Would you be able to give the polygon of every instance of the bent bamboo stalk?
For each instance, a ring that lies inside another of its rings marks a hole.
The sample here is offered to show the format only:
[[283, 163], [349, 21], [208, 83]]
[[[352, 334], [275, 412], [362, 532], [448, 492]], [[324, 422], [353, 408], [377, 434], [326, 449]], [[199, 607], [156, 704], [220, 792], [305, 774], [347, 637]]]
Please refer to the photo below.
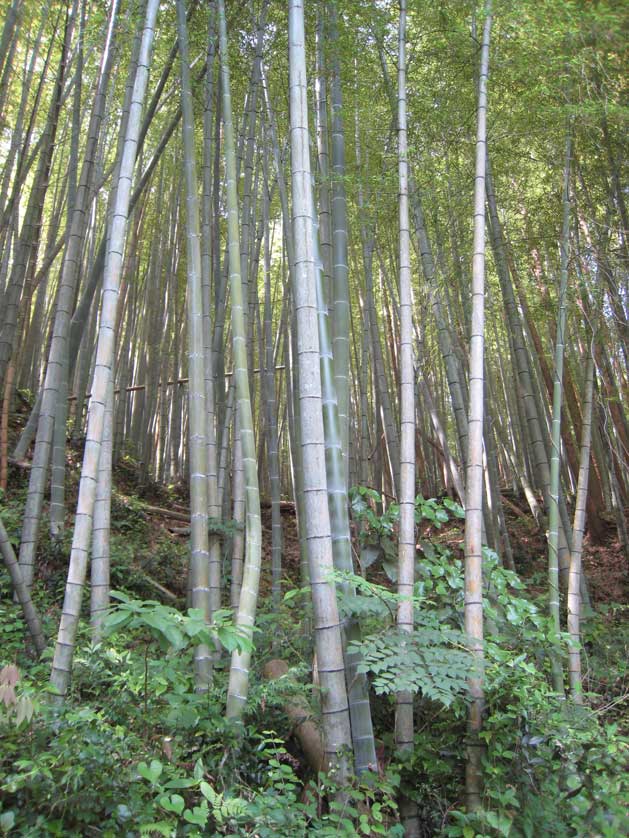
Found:
[[[284, 710], [293, 726], [293, 731], [303, 750], [308, 765], [316, 772], [324, 770], [325, 766], [325, 755], [323, 741], [320, 727], [313, 719], [313, 712], [305, 698], [301, 696], [290, 696], [284, 705]], [[282, 678], [286, 678], [287, 683], [292, 684], [292, 680], [288, 674], [289, 668], [287, 662], [277, 659], [273, 659], [266, 663], [263, 669], [264, 678], [269, 681], [276, 681]]]

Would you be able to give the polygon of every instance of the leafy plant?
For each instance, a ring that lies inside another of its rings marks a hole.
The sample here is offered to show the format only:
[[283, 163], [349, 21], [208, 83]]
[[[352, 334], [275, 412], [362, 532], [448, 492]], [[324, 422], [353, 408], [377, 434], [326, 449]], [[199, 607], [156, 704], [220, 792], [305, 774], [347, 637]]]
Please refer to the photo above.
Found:
[[[351, 513], [358, 530], [359, 552], [359, 562], [363, 575], [369, 567], [380, 561], [384, 570], [391, 581], [397, 581], [397, 526], [399, 522], [399, 504], [391, 502], [383, 514], [378, 515], [374, 507], [382, 505], [382, 496], [373, 489], [362, 486], [350, 488], [349, 493]], [[420, 494], [415, 499], [415, 519], [416, 525], [426, 522], [438, 530], [453, 517], [464, 518], [464, 511], [460, 505], [448, 498], [442, 500], [434, 498], [426, 499]]]
[[11, 724], [18, 728], [25, 722], [30, 723], [35, 707], [30, 695], [24, 693], [18, 693], [15, 688], [20, 680], [20, 673], [16, 665], [11, 664], [4, 667], [0, 670], [0, 724]]
[[22, 497], [14, 492], [10, 499], [4, 490], [0, 490], [0, 516], [14, 549], [18, 549], [21, 537], [21, 527], [24, 502]]
[[225, 520], [218, 518], [208, 517], [208, 530], [209, 534], [222, 536], [224, 538], [232, 538], [236, 532], [243, 530], [243, 524], [233, 519]]
[[151, 830], [167, 835], [184, 833], [194, 825], [214, 836], [237, 835], [243, 838], [276, 838], [279, 834], [296, 838], [312, 834], [326, 838], [357, 838], [361, 836], [403, 836], [403, 829], [397, 821], [396, 795], [399, 778], [394, 772], [380, 778], [377, 783], [359, 783], [342, 789], [342, 800], [338, 799], [340, 789], [328, 778], [322, 776], [308, 786], [304, 795], [300, 794], [302, 783], [295, 773], [292, 758], [272, 731], [264, 731], [258, 754], [264, 766], [255, 788], [240, 787], [240, 793], [230, 790], [219, 791], [214, 783], [207, 782], [208, 773], [202, 761], [196, 760], [192, 777], [174, 776], [172, 767], [157, 760], [138, 763], [137, 772], [150, 786], [162, 818], [140, 824], [140, 834], [150, 834]]
[[394, 694], [402, 690], [417, 693], [448, 706], [467, 692], [467, 680], [472, 672], [471, 657], [463, 645], [463, 636], [454, 630], [440, 627], [438, 621], [428, 617], [410, 633], [391, 630], [381, 634], [368, 637], [358, 643], [350, 644], [349, 650], [363, 656], [357, 671], [371, 674], [373, 688], [377, 694]]
[[463, 633], [442, 623], [439, 613], [426, 608], [427, 602], [424, 597], [414, 597], [415, 627], [413, 633], [399, 632], [395, 624], [395, 615], [400, 598], [398, 594], [355, 575], [335, 572], [332, 578], [350, 582], [356, 593], [351, 595], [340, 592], [342, 613], [362, 618], [364, 629], [366, 616], [376, 618], [370, 625], [376, 629], [368, 633], [364, 630], [362, 640], [348, 644], [348, 652], [359, 655], [358, 671], [371, 674], [373, 688], [377, 694], [391, 694], [404, 690], [422, 694], [447, 706], [467, 691], [467, 682], [472, 670], [472, 660], [467, 650]]
[[231, 622], [231, 612], [227, 610], [215, 612], [212, 624], [208, 625], [201, 609], [188, 609], [185, 615], [174, 608], [152, 600], [135, 600], [120, 591], [111, 591], [111, 597], [120, 601], [119, 605], [111, 608], [104, 622], [105, 635], [110, 635], [123, 629], [137, 629], [146, 633], [157, 642], [162, 650], [182, 651], [192, 644], [212, 644], [217, 641], [228, 651], [251, 651], [253, 646], [246, 633]]
[[156, 642], [163, 652], [174, 652], [181, 653], [193, 645], [202, 644], [209, 646], [219, 643], [228, 651], [252, 651], [253, 644], [245, 632], [231, 622], [231, 612], [227, 610], [215, 612], [212, 624], [208, 626], [202, 609], [188, 609], [187, 613], [183, 614], [174, 608], [152, 600], [133, 600], [121, 591], [112, 591], [110, 596], [120, 601], [119, 605], [111, 608], [104, 621], [104, 636], [108, 637], [125, 629], [138, 631], [145, 638], [144, 655], [144, 693], [143, 697], [145, 716], [148, 712], [149, 652], [151, 643]]
[[3, 729], [3, 746], [0, 758], [0, 796], [9, 822], [9, 812], [13, 813], [13, 827], [18, 835], [33, 838], [44, 836], [68, 836], [89, 834], [94, 827], [103, 828], [104, 834], [119, 835], [122, 821], [118, 817], [118, 806], [123, 802], [137, 812], [145, 808], [145, 802], [129, 788], [129, 760], [140, 744], [131, 727], [110, 724], [102, 711], [96, 711], [86, 705], [78, 709], [71, 706], [52, 709], [42, 702], [41, 711], [32, 719], [28, 737], [18, 729]]

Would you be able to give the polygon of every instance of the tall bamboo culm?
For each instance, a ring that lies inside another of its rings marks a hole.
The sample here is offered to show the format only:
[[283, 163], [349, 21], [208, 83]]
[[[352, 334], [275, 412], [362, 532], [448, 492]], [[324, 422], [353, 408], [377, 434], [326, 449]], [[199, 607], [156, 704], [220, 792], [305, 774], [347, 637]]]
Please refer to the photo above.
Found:
[[[224, 1], [218, 0], [219, 42], [223, 111], [228, 223], [229, 269], [230, 282], [234, 378], [245, 482], [246, 514], [246, 530], [245, 563], [236, 622], [251, 638], [255, 619], [260, 575], [262, 535], [256, 449], [253, 427], [247, 360], [247, 338], [244, 313], [243, 286], [241, 277], [235, 140], [234, 136], [227, 36]], [[238, 718], [242, 715], [247, 698], [249, 681], [250, 653], [234, 651], [231, 662], [226, 713], [228, 717]]]
[[320, 354], [317, 320], [313, 231], [309, 132], [308, 127], [308, 95], [305, 54], [304, 9], [302, 0], [289, 0], [289, 92], [291, 135], [291, 166], [293, 197], [293, 213], [292, 218], [295, 271], [293, 286], [297, 331], [299, 382], [299, 410], [306, 538], [314, 621], [315, 644], [321, 688], [322, 721], [327, 763], [342, 785], [349, 773], [348, 755], [352, 753], [351, 730], [344, 670], [341, 628], [334, 585], [330, 580], [333, 564], [325, 466], [325, 447], [322, 410], [321, 377], [319, 364]]
[[572, 699], [575, 703], [583, 703], [581, 655], [581, 632], [580, 628], [581, 612], [581, 564], [586, 513], [586, 506], [589, 475], [592, 428], [594, 378], [594, 360], [591, 344], [588, 349], [585, 378], [585, 390], [583, 398], [583, 410], [580, 464], [575, 505], [572, 546], [567, 599], [567, 628], [572, 642], [568, 651], [569, 660], [568, 664], [570, 691]]
[[[416, 409], [415, 404], [415, 378], [413, 344], [413, 306], [410, 257], [410, 232], [408, 190], [408, 153], [406, 87], [406, 0], [400, 0], [398, 55], [398, 97], [397, 118], [398, 122], [399, 246], [400, 344], [400, 466], [399, 505], [400, 511], [398, 573], [398, 593], [400, 597], [397, 612], [397, 624], [401, 633], [412, 634], [414, 625], [414, 611], [413, 600], [415, 569], [415, 485], [416, 481], [415, 448]], [[414, 747], [413, 692], [403, 691], [396, 695], [395, 740], [399, 752], [409, 751]], [[417, 838], [420, 834], [419, 814], [416, 802], [403, 796], [400, 802], [400, 810], [406, 838]]]
[[[210, 619], [209, 546], [208, 537], [208, 492], [207, 471], [205, 354], [204, 350], [200, 220], [194, 138], [194, 116], [189, 64], [188, 38], [184, 0], [177, 0], [177, 13], [181, 76], [183, 146], [186, 205], [187, 312], [188, 336], [188, 373], [190, 484], [190, 509], [191, 523], [189, 572], [192, 607], [203, 611], [206, 621]], [[194, 653], [195, 687], [198, 692], [207, 690], [211, 675], [211, 650], [204, 645], [198, 645]]]
[[566, 140], [562, 198], [562, 231], [560, 245], [560, 279], [559, 283], [553, 390], [548, 527], [548, 562], [549, 614], [552, 624], [553, 635], [552, 639], [554, 647], [551, 652], [551, 664], [553, 688], [558, 695], [564, 696], [564, 681], [561, 657], [558, 648], [560, 627], [559, 547], [561, 472], [561, 421], [563, 394], [563, 375], [567, 302], [566, 298], [568, 274], [570, 223], [570, 187], [572, 127], [569, 123]]
[[466, 475], [465, 562], [465, 626], [476, 671], [469, 680], [470, 700], [468, 715], [466, 771], [466, 803], [468, 810], [473, 811], [481, 807], [482, 777], [482, 749], [480, 736], [484, 703], [483, 674], [483, 614], [482, 551], [483, 513], [483, 428], [484, 382], [485, 193], [487, 85], [489, 69], [489, 43], [492, 19], [491, 12], [491, 0], [486, 0], [478, 91], [475, 188], [474, 201], [471, 330], [470, 337], [468, 447]]
[[155, 25], [160, 0], [148, 0], [140, 53], [116, 195], [115, 207], [113, 212], [103, 286], [100, 324], [87, 427], [86, 442], [80, 481], [74, 532], [63, 606], [51, 672], [51, 683], [60, 700], [64, 698], [69, 686], [92, 530], [97, 477], [103, 436], [107, 390], [113, 371], [116, 321], [132, 182], [143, 105], [147, 87]]

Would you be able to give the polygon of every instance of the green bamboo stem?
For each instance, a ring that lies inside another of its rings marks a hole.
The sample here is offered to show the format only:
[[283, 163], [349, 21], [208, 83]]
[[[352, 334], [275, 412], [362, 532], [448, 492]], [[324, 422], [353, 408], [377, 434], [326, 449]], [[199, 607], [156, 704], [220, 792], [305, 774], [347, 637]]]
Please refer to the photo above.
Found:
[[[246, 506], [246, 555], [240, 599], [236, 623], [252, 639], [257, 602], [261, 561], [261, 524], [256, 452], [247, 363], [247, 338], [240, 262], [236, 154], [232, 113], [231, 90], [224, 2], [218, 0], [219, 40], [223, 109], [226, 180], [228, 219], [228, 235], [234, 375], [244, 469]], [[247, 699], [251, 653], [234, 651], [231, 662], [226, 713], [229, 718], [241, 718]]]
[[335, 589], [329, 578], [333, 565], [333, 558], [326, 481], [319, 342], [316, 309], [316, 293], [311, 186], [310, 147], [308, 125], [308, 96], [305, 51], [304, 9], [302, 0], [289, 0], [289, 91], [291, 138], [291, 165], [293, 200], [293, 227], [295, 270], [293, 280], [298, 350], [300, 421], [306, 537], [314, 618], [315, 645], [321, 689], [322, 722], [325, 744], [326, 762], [342, 786], [349, 773], [348, 757], [352, 749], [351, 730], [344, 670], [341, 629]]
[[5, 566], [8, 572], [16, 595], [19, 602], [30, 634], [39, 656], [46, 647], [46, 641], [42, 630], [40, 617], [30, 595], [30, 591], [25, 583], [11, 543], [3, 523], [0, 517], [0, 548]]
[[340, 71], [338, 17], [336, 0], [329, 0], [329, 34], [332, 51], [331, 109], [331, 137], [332, 187], [331, 191], [333, 268], [333, 341], [335, 386], [338, 404], [340, 437], [344, 462], [345, 485], [347, 490], [349, 458], [349, 410], [350, 406], [349, 389], [350, 361], [349, 339], [350, 321], [347, 201], [345, 187], [345, 141], [342, 111], [343, 107]]
[[469, 363], [469, 383], [468, 455], [466, 472], [465, 565], [465, 629], [469, 639], [470, 649], [478, 671], [469, 679], [470, 697], [468, 716], [468, 734], [465, 785], [466, 804], [469, 811], [481, 808], [482, 776], [482, 750], [480, 738], [484, 700], [482, 669], [484, 653], [483, 649], [482, 548], [483, 518], [483, 423], [484, 413], [485, 247], [485, 185], [487, 146], [486, 120], [487, 108], [487, 86], [489, 70], [489, 43], [492, 19], [491, 12], [491, 0], [486, 0], [478, 91], [475, 187], [474, 198], [474, 229], [472, 279], [472, 300]]
[[92, 540], [90, 599], [90, 619], [93, 645], [101, 641], [102, 637], [103, 621], [109, 606], [110, 576], [110, 532], [111, 510], [112, 468], [112, 445], [114, 390], [113, 377], [109, 383], [106, 399], [102, 446], [99, 462], [94, 509], [94, 520]]
[[[563, 212], [560, 248], [560, 280], [558, 292], [558, 302], [553, 390], [548, 523], [548, 556], [549, 612], [553, 629], [553, 645], [558, 644], [561, 625], [560, 614], [559, 583], [559, 498], [561, 479], [561, 419], [563, 396], [563, 376], [567, 303], [567, 292], [571, 203], [570, 190], [572, 132], [569, 125], [566, 141], [562, 203]], [[564, 696], [564, 685], [563, 670], [558, 650], [556, 648], [551, 657], [553, 689], [560, 695]]]
[[160, 0], [148, 0], [145, 23], [124, 150], [120, 167], [119, 180], [109, 240], [109, 250], [103, 282], [103, 293], [99, 333], [87, 428], [86, 444], [80, 481], [75, 526], [62, 613], [51, 671], [51, 683], [61, 701], [65, 698], [70, 680], [92, 529], [96, 486], [103, 434], [106, 394], [113, 371], [116, 319], [133, 173], [143, 104], [147, 87], [155, 25]]
[[[184, 0], [177, 0], [177, 10], [181, 79], [182, 117], [186, 206], [187, 312], [188, 335], [188, 373], [191, 536], [190, 541], [190, 582], [192, 607], [201, 610], [209, 623], [211, 616], [210, 610], [207, 461], [206, 434], [206, 395], [203, 317], [200, 219], [194, 136], [194, 119], [185, 5]], [[202, 644], [194, 649], [195, 687], [198, 692], [207, 690], [211, 676], [211, 653], [208, 647]]]
[[[414, 626], [414, 608], [413, 603], [416, 549], [415, 526], [415, 493], [416, 482], [415, 445], [416, 423], [414, 354], [413, 349], [413, 303], [410, 256], [410, 229], [408, 191], [409, 172], [407, 122], [406, 59], [406, 25], [407, 21], [406, 0], [400, 0], [398, 43], [397, 127], [398, 131], [398, 182], [399, 286], [400, 396], [400, 459], [399, 506], [400, 510], [397, 590], [400, 597], [397, 610], [397, 627], [402, 634], [412, 634]], [[412, 751], [414, 738], [413, 693], [407, 690], [396, 693], [395, 744], [401, 754]], [[405, 838], [418, 838], [420, 831], [419, 813], [416, 802], [403, 795], [399, 803]]]
[[581, 612], [581, 565], [585, 524], [591, 447], [594, 379], [594, 361], [591, 344], [588, 348], [585, 377], [585, 387], [583, 399], [582, 431], [579, 472], [575, 505], [571, 560], [568, 586], [567, 609], [567, 627], [571, 640], [568, 665], [570, 689], [572, 700], [578, 704], [583, 703], [583, 695], [581, 659], [581, 632], [580, 628]]
[[[345, 480], [345, 460], [343, 456], [338, 405], [335, 385], [333, 349], [330, 333], [328, 312], [325, 303], [324, 278], [318, 244], [318, 220], [313, 206], [312, 213], [319, 342], [327, 486], [334, 568], [350, 574], [354, 571], [352, 559], [349, 514], [349, 503]], [[357, 672], [360, 655], [350, 654], [345, 650], [345, 669], [354, 751], [355, 768], [357, 775], [376, 768], [377, 762], [369, 696], [368, 682], [366, 676]], [[361, 637], [360, 627], [354, 618], [350, 618], [344, 625], [345, 643], [359, 641]], [[355, 592], [354, 586], [345, 583], [341, 587], [345, 594], [352, 596]]]

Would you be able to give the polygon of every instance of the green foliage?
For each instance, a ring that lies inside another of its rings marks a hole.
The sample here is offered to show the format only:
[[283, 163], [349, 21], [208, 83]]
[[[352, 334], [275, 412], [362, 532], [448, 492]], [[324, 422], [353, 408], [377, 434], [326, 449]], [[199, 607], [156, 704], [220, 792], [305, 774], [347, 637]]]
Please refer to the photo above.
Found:
[[[546, 613], [523, 595], [524, 586], [514, 573], [504, 570], [491, 550], [484, 553], [485, 588], [484, 606], [492, 628], [485, 645], [485, 687], [486, 715], [482, 734], [484, 746], [484, 810], [471, 816], [447, 803], [458, 797], [463, 779], [464, 702], [454, 701], [447, 715], [423, 725], [405, 774], [414, 778], [411, 793], [425, 810], [427, 796], [432, 795], [434, 802], [425, 816], [437, 825], [439, 809], [443, 812], [442, 820], [448, 823], [445, 834], [455, 836], [538, 836], [543, 823], [545, 834], [564, 837], [580, 835], [605, 836], [625, 834], [629, 799], [626, 765], [629, 757], [629, 743], [616, 726], [601, 724], [597, 713], [556, 698], [546, 674], [550, 645]], [[425, 555], [421, 562], [423, 575], [416, 588], [448, 622], [455, 612], [457, 599], [462, 595], [462, 565], [457, 560], [438, 570], [439, 555]], [[432, 715], [432, 709], [423, 702], [420, 714]], [[608, 648], [609, 637], [598, 637], [600, 647]]]
[[382, 499], [379, 493], [372, 489], [363, 486], [351, 487], [348, 493], [352, 518], [359, 526], [359, 537], [360, 551], [359, 558], [361, 567], [364, 572], [378, 560], [382, 560], [385, 567], [393, 567], [396, 561], [395, 526], [399, 519], [399, 504], [389, 504], [384, 514], [378, 516], [374, 510], [374, 506], [382, 504]]
[[237, 531], [243, 531], [243, 524], [233, 519], [227, 520], [216, 518], [208, 517], [208, 532], [213, 535], [219, 535], [225, 538], [232, 538]]
[[[470, 672], [462, 627], [464, 588], [463, 562], [447, 546], [420, 538], [414, 598], [416, 629], [411, 636], [401, 636], [393, 629], [397, 595], [360, 577], [351, 577], [357, 595], [342, 597], [342, 613], [357, 615], [368, 631], [362, 642], [352, 647], [363, 656], [362, 670], [370, 672], [375, 692], [394, 693], [399, 689], [410, 689], [418, 694], [419, 732], [414, 748], [400, 767], [404, 793], [417, 801], [422, 820], [434, 833], [456, 836], [511, 836], [517, 838], [546, 834], [561, 837], [581, 835], [606, 836], [625, 834], [628, 827], [629, 791], [626, 768], [629, 757], [629, 742], [616, 725], [601, 724], [598, 713], [558, 700], [548, 682], [548, 664], [552, 639], [543, 598], [539, 604], [527, 597], [524, 583], [512, 572], [503, 569], [494, 551], [483, 549], [484, 607], [487, 620], [485, 679], [487, 714], [483, 729], [485, 780], [483, 809], [471, 816], [456, 805], [463, 783], [466, 679]], [[586, 640], [592, 652], [587, 666], [600, 684], [599, 655], [605, 655], [604, 671], [619, 672], [626, 666], [626, 636], [618, 626], [612, 631], [599, 620], [586, 625]], [[557, 638], [567, 652], [567, 636]]]
[[417, 626], [412, 633], [404, 633], [394, 630], [378, 635], [368, 637], [358, 643], [350, 644], [350, 650], [362, 655], [357, 671], [371, 674], [373, 688], [377, 694], [394, 694], [402, 690], [419, 693], [425, 697], [449, 706], [459, 697], [467, 692], [467, 681], [471, 673], [471, 661], [469, 653], [462, 645], [464, 636], [454, 630], [440, 627], [437, 620], [427, 618], [424, 625]]
[[190, 832], [190, 825], [204, 829], [211, 824], [218, 832], [212, 834], [225, 834], [224, 827], [232, 830], [247, 813], [247, 800], [217, 791], [205, 780], [206, 774], [202, 760], [198, 759], [195, 764], [192, 778], [183, 776], [157, 759], [153, 759], [150, 763], [140, 762], [137, 766], [137, 774], [149, 784], [154, 797], [154, 802], [161, 819], [139, 824], [140, 834], [148, 834], [156, 830], [168, 835], [176, 834], [179, 825], [185, 828], [184, 834], [200, 834]]
[[[397, 582], [397, 526], [399, 522], [399, 503], [390, 503], [383, 514], [379, 515], [374, 509], [382, 505], [383, 500], [380, 494], [374, 490], [363, 486], [356, 486], [349, 490], [350, 505], [352, 517], [358, 528], [358, 536], [360, 548], [359, 557], [360, 566], [363, 573], [370, 567], [380, 561], [390, 581]], [[460, 505], [448, 498], [442, 500], [433, 498], [425, 499], [421, 494], [415, 498], [415, 525], [426, 524], [438, 530], [453, 517], [459, 519], [464, 517], [464, 513]]]
[[[226, 785], [225, 749], [235, 747], [222, 720], [211, 712], [204, 732], [210, 737], [212, 724], [217, 747], [191, 759], [184, 738], [166, 738], [163, 753], [156, 753], [128, 726], [110, 723], [105, 710], [98, 711], [86, 705], [78, 709], [69, 706], [57, 712], [47, 707], [31, 728], [31, 736], [24, 743], [11, 731], [5, 738], [6, 747], [0, 758], [0, 788], [2, 795], [0, 829], [17, 829], [20, 836], [83, 836], [98, 828], [103, 836], [134, 835], [231, 835], [249, 838], [310, 835], [347, 838], [366, 835], [401, 836], [395, 801], [398, 778], [393, 772], [374, 782], [345, 787], [342, 802], [337, 802], [340, 789], [324, 778], [309, 786], [307, 795], [302, 795], [303, 780], [295, 772], [296, 761], [284, 748], [282, 739], [270, 731], [257, 732], [246, 730], [255, 746], [256, 771], [232, 785]], [[189, 748], [199, 732], [187, 734]]]
[[[355, 594], [340, 594], [341, 615], [359, 618], [365, 639], [354, 646], [377, 694], [384, 697], [404, 688], [416, 692], [417, 734], [414, 747], [401, 763], [390, 762], [379, 776], [340, 790], [328, 779], [308, 780], [301, 769], [282, 708], [291, 692], [312, 699], [307, 650], [295, 635], [293, 609], [307, 590], [288, 591], [279, 613], [260, 614], [260, 649], [297, 661], [291, 685], [253, 680], [247, 717], [237, 726], [224, 718], [225, 661], [217, 661], [213, 686], [205, 695], [193, 692], [192, 649], [200, 642], [232, 649], [247, 641], [231, 623], [229, 612], [219, 612], [209, 627], [199, 611], [180, 612], [161, 603], [120, 593], [107, 618], [107, 634], [99, 647], [89, 647], [86, 626], [81, 626], [70, 697], [61, 711], [46, 704], [48, 662], [20, 664], [19, 682], [11, 675], [16, 701], [8, 705], [0, 686], [0, 835], [38, 836], [238, 836], [242, 838], [402, 836], [395, 799], [400, 791], [417, 801], [425, 834], [459, 836], [615, 836], [627, 832], [629, 743], [618, 725], [602, 723], [601, 716], [621, 707], [622, 687], [604, 675], [626, 672], [626, 633], [620, 610], [589, 621], [586, 628], [588, 682], [606, 692], [600, 699], [590, 696], [597, 712], [558, 701], [547, 684], [549, 640], [544, 604], [527, 597], [524, 584], [487, 549], [484, 554], [484, 606], [488, 617], [485, 668], [487, 714], [483, 730], [485, 777], [483, 810], [470, 816], [460, 808], [463, 777], [467, 681], [470, 663], [462, 630], [463, 563], [454, 550], [426, 534], [442, 516], [433, 503], [417, 502], [424, 528], [419, 542], [414, 593], [415, 631], [402, 637], [394, 627], [399, 596], [390, 588], [351, 574], [334, 574], [334, 581], [350, 582]], [[23, 627], [17, 606], [5, 601], [0, 606], [0, 638], [9, 661], [23, 649]], [[396, 541], [396, 508], [391, 508], [364, 531]], [[129, 529], [124, 564], [131, 569], [144, 536]], [[390, 735], [389, 702], [379, 699], [377, 715], [386, 742]]]
[[362, 836], [403, 836], [403, 830], [397, 822], [396, 792], [399, 777], [393, 773], [379, 779], [378, 783], [357, 784], [339, 789], [330, 779], [322, 777], [307, 787], [307, 796], [300, 795], [302, 783], [295, 772], [292, 759], [273, 732], [266, 731], [260, 744], [259, 757], [265, 768], [260, 784], [253, 788], [243, 788], [238, 795], [228, 790], [221, 791], [204, 779], [209, 774], [202, 761], [196, 760], [192, 777], [172, 777], [172, 769], [158, 760], [137, 765], [138, 774], [150, 785], [162, 819], [140, 825], [141, 835], [152, 830], [164, 830], [163, 834], [200, 834], [188, 831], [190, 823], [208, 831], [212, 836], [235, 835], [245, 838], [275, 838], [280, 835], [295, 837], [315, 834], [321, 838], [358, 838]]
[[[12, 604], [6, 603], [0, 601], [0, 646], [6, 655], [9, 650], [17, 650], [22, 647], [27, 628], [20, 608], [16, 607]], [[4, 594], [3, 586], [0, 584], [0, 593]], [[7, 596], [9, 591], [9, 586], [7, 583], [6, 588]], [[0, 576], [0, 583], [3, 581], [3, 577]]]
[[488, 689], [488, 712], [482, 735], [486, 748], [484, 760], [484, 810], [471, 816], [460, 811], [452, 812], [453, 822], [445, 832], [452, 836], [480, 835], [537, 837], [543, 823], [546, 834], [566, 838], [577, 835], [614, 836], [625, 834], [629, 826], [629, 782], [626, 771], [629, 754], [629, 739], [621, 735], [615, 725], [601, 725], [591, 710], [558, 700], [533, 666], [515, 658], [505, 665], [504, 659], [492, 663], [489, 668], [490, 683], [497, 667], [503, 671], [499, 689]]
[[[472, 659], [467, 650], [464, 634], [443, 622], [440, 610], [428, 610], [425, 597], [414, 597], [414, 629], [412, 633], [400, 632], [395, 625], [395, 612], [400, 599], [398, 594], [355, 575], [335, 572], [332, 577], [337, 581], [349, 582], [357, 593], [350, 595], [340, 592], [342, 614], [360, 617], [364, 635], [361, 640], [349, 644], [348, 650], [361, 656], [357, 671], [372, 674], [372, 686], [377, 694], [393, 694], [401, 690], [417, 693], [448, 706], [458, 697], [467, 692], [467, 680], [472, 673]], [[371, 625], [375, 630], [369, 631]]]
[[0, 489], [0, 517], [6, 530], [14, 550], [18, 550], [21, 537], [21, 525], [24, 502], [23, 493], [12, 492], [11, 497], [8, 497], [5, 491]]
[[145, 537], [149, 531], [149, 525], [143, 503], [138, 499], [132, 496], [124, 496], [114, 491], [112, 495], [112, 516], [115, 516], [116, 526], [117, 533], [123, 533], [129, 538], [136, 539]]
[[35, 708], [33, 701], [29, 695], [15, 689], [20, 679], [20, 673], [16, 665], [7, 665], [0, 670], [0, 725], [12, 725], [18, 728], [22, 725], [31, 721]]
[[201, 609], [189, 609], [185, 615], [176, 609], [152, 600], [133, 600], [120, 591], [112, 591], [111, 596], [115, 599], [120, 600], [120, 604], [110, 610], [104, 622], [105, 635], [109, 635], [127, 629], [137, 629], [149, 634], [151, 638], [157, 642], [162, 650], [182, 651], [191, 645], [204, 644], [209, 645], [217, 641], [228, 651], [251, 651], [253, 647], [246, 633], [231, 622], [231, 612], [227, 610], [215, 612], [212, 625], [208, 625]]
[[11, 813], [19, 836], [60, 836], [89, 834], [94, 827], [109, 827], [111, 836], [119, 833], [110, 830], [119, 827], [117, 805], [128, 798], [128, 763], [139, 744], [132, 730], [126, 726], [109, 724], [104, 713], [85, 706], [80, 708], [68, 707], [60, 713], [42, 704], [42, 715], [32, 722], [28, 737], [13, 730], [3, 730], [3, 747], [0, 759], [0, 788], [5, 814]]
[[[586, 684], [589, 689], [591, 699], [595, 705], [613, 715], [615, 708], [621, 713], [626, 710], [629, 675], [629, 605], [605, 605], [598, 607], [596, 615], [591, 615], [583, 625], [583, 645], [582, 654], [585, 670]], [[590, 650], [595, 650], [595, 654], [590, 654]]]

